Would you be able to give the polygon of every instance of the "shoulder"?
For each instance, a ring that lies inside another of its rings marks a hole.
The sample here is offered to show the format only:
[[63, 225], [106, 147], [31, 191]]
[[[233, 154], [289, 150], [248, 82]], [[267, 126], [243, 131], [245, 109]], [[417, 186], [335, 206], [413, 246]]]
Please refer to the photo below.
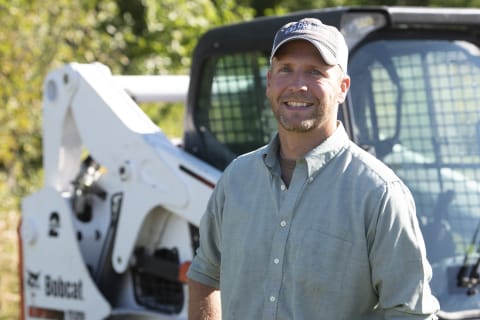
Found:
[[371, 210], [371, 212], [381, 212], [385, 210], [398, 213], [415, 212], [415, 207], [412, 193], [402, 179], [396, 175], [393, 170], [380, 160], [357, 145], [352, 142], [348, 146], [345, 151], [345, 156], [350, 158], [346, 176], [345, 184], [349, 184], [351, 192], [357, 194]]
[[268, 145], [241, 155], [236, 158], [228, 165], [224, 171], [223, 176], [234, 176], [243, 175], [251, 172], [256, 170], [260, 170], [261, 166], [264, 165], [264, 158], [268, 151]]
[[344, 167], [342, 177], [343, 185], [353, 193], [366, 200], [371, 204], [375, 203], [379, 204], [385, 201], [392, 200], [395, 198], [410, 202], [412, 198], [411, 192], [404, 182], [393, 170], [380, 160], [357, 145], [352, 142], [345, 146], [344, 150], [339, 156], [343, 158], [342, 163]]
[[380, 160], [351, 141], [346, 147], [345, 152], [345, 156], [349, 158], [349, 164], [355, 172], [365, 178], [368, 178], [376, 181], [381, 184], [387, 184], [401, 182], [401, 179], [397, 176], [393, 170]]

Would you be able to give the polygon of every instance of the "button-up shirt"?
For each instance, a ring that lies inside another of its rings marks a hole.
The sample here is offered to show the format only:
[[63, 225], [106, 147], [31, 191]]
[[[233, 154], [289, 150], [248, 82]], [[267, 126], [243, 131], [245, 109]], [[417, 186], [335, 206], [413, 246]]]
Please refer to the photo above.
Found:
[[388, 167], [350, 141], [341, 123], [333, 135], [297, 162], [288, 189], [282, 180], [278, 157], [278, 135], [269, 145], [238, 158], [229, 165], [216, 186], [200, 225], [200, 246], [187, 275], [192, 279], [221, 290], [222, 320], [239, 319], [329, 320], [390, 319], [436, 319], [433, 314], [440, 308], [430, 289], [431, 268], [426, 258], [424, 244], [416, 216], [414, 202], [408, 189]]

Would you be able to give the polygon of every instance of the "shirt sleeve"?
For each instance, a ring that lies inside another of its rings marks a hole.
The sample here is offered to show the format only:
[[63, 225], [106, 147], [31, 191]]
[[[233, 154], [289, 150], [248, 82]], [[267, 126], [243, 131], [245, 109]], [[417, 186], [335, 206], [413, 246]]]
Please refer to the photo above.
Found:
[[188, 277], [196, 281], [218, 289], [220, 284], [221, 238], [221, 217], [223, 210], [224, 198], [225, 200], [223, 186], [224, 176], [222, 176], [218, 182], [208, 202], [206, 210], [201, 219], [199, 230], [200, 244], [198, 249], [187, 274]]
[[437, 319], [435, 314], [439, 309], [439, 304], [436, 298], [432, 295], [429, 284], [432, 274], [431, 266], [427, 260], [424, 241], [418, 223], [415, 206], [412, 195], [405, 185], [399, 180], [386, 185], [379, 203], [377, 220], [374, 241], [369, 253], [372, 271], [372, 283], [379, 297], [379, 307], [385, 311], [385, 318], [390, 320], [399, 319]]

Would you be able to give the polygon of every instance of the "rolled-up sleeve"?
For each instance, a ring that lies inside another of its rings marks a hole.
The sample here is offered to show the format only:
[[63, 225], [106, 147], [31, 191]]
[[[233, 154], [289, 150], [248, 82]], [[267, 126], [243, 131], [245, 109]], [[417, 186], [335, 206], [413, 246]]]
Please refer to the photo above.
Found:
[[402, 182], [396, 181], [385, 184], [378, 207], [378, 217], [376, 225], [375, 236], [369, 255], [372, 271], [372, 283], [379, 297], [379, 307], [384, 310], [386, 319], [437, 319], [435, 314], [439, 309], [439, 304], [436, 298], [432, 295], [429, 284], [432, 275], [432, 271], [426, 256], [424, 241], [419, 226], [416, 214], [414, 201], [409, 191]]

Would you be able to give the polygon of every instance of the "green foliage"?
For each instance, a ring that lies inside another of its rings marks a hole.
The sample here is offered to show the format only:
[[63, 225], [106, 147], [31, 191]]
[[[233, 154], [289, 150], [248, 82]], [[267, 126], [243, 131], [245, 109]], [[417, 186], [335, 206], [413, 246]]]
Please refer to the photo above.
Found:
[[116, 34], [122, 34], [126, 43], [125, 52], [129, 59], [129, 65], [122, 70], [122, 74], [145, 74], [188, 73], [191, 61], [191, 56], [200, 35], [212, 27], [232, 22], [250, 19], [252, 10], [239, 6], [233, 0], [228, 0], [213, 2], [209, 0], [186, 1], [164, 0], [159, 4], [157, 0], [134, 1], [137, 5], [129, 5], [133, 1], [125, 0], [117, 0], [118, 6], [123, 10], [121, 16], [113, 16], [106, 29], [116, 30]]
[[75, 60], [85, 62], [97, 60], [109, 61], [116, 58], [121, 60], [122, 54], [118, 47], [118, 43], [111, 41], [111, 37], [101, 34], [95, 30], [97, 15], [106, 14], [102, 11], [91, 11], [85, 3], [79, 4], [64, 0], [56, 1], [18, 1], [0, 1], [0, 18], [2, 22], [2, 31], [0, 35], [0, 80], [0, 152], [0, 229], [2, 246], [0, 260], [0, 268], [2, 275], [0, 283], [0, 314], [7, 319], [18, 319], [18, 290], [16, 278], [17, 263], [15, 230], [18, 219], [19, 202], [21, 198], [39, 188], [42, 178], [41, 116], [42, 86], [43, 79], [49, 70], [66, 62]]
[[[167, 73], [187, 73], [190, 65], [190, 57], [199, 34], [214, 26], [250, 18], [249, 10], [235, 5], [234, 0], [218, 1], [215, 5], [207, 0], [193, 2], [189, 1], [165, 0], [161, 4], [154, 0], [136, 1], [71, 1], [67, 0], [51, 1], [1, 1], [0, 14], [5, 32], [0, 33], [0, 80], [2, 84], [0, 95], [2, 108], [0, 112], [0, 174], [1, 178], [0, 193], [14, 195], [7, 201], [1, 202], [9, 208], [13, 200], [18, 206], [18, 198], [37, 189], [41, 179], [41, 117], [42, 83], [47, 73], [62, 64], [75, 61], [83, 63], [98, 61], [108, 65], [114, 73], [156, 74]], [[165, 111], [161, 114], [165, 119]]]

